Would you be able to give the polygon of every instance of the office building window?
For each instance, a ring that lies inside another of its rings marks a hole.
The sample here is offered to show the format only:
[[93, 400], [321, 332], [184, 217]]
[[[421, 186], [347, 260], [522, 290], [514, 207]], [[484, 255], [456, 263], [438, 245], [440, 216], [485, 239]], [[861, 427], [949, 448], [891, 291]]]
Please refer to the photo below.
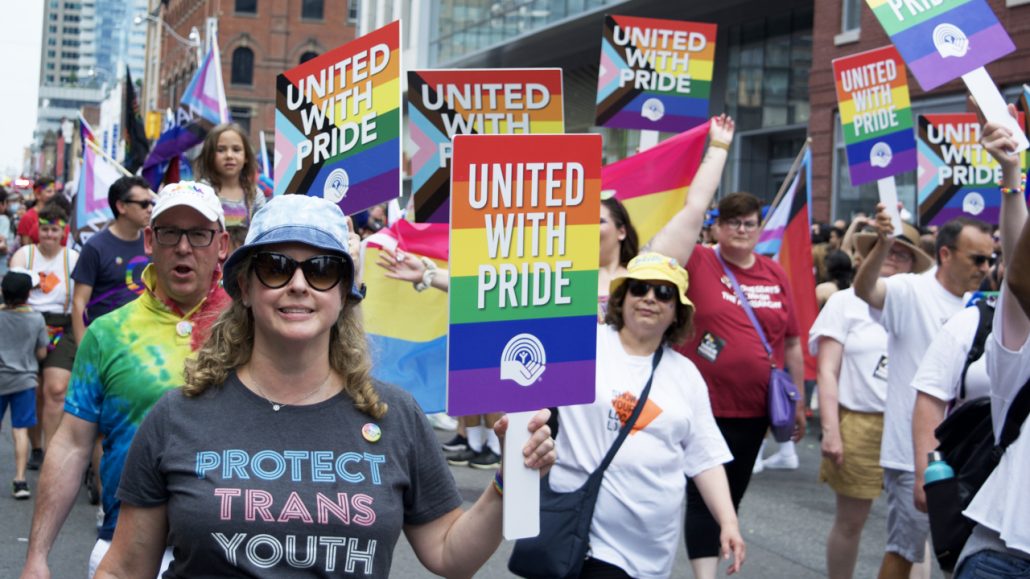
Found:
[[302, 0], [302, 10], [301, 17], [305, 19], [319, 20], [323, 19], [324, 7], [324, 0]]
[[305, 51], [301, 56], [298, 63], [302, 64], [318, 56], [318, 53], [313, 51]]
[[235, 0], [235, 12], [238, 14], [257, 14], [257, 0]]
[[253, 112], [250, 107], [244, 106], [230, 106], [230, 113], [231, 121], [239, 124], [249, 135], [251, 131], [251, 121], [253, 114]]
[[351, 23], [356, 23], [358, 20], [358, 16], [360, 4], [360, 0], [349, 0], [348, 2], [347, 21]]
[[863, 0], [842, 0], [842, 22], [841, 31], [844, 32], [856, 31], [860, 30], [860, 25], [861, 7], [864, 2]]
[[241, 85], [251, 85], [253, 81], [254, 54], [252, 50], [246, 47], [241, 47], [234, 50], [232, 54], [231, 73], [231, 83]]

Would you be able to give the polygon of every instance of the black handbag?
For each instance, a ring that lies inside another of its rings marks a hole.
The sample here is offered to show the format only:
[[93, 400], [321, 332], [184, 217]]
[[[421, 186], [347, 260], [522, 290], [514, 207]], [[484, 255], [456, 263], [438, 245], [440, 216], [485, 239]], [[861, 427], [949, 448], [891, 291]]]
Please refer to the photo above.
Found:
[[530, 579], [554, 579], [578, 577], [583, 564], [589, 553], [589, 532], [597, 499], [604, 473], [637, 420], [647, 400], [656, 368], [662, 358], [663, 348], [659, 347], [653, 356], [650, 376], [631, 414], [599, 466], [590, 475], [581, 487], [572, 492], [556, 492], [551, 489], [548, 475], [542, 478], [540, 484], [540, 534], [536, 537], [517, 540], [508, 563], [509, 570], [516, 575]]

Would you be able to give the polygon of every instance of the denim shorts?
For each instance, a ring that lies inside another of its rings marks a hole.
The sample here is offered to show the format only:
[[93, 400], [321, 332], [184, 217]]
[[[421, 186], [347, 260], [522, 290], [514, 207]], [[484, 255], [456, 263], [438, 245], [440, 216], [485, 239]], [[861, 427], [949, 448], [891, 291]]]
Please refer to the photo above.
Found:
[[991, 550], [982, 550], [970, 556], [963, 562], [954, 579], [994, 579], [999, 578], [1030, 579], [1030, 558], [1017, 557], [1009, 554]]

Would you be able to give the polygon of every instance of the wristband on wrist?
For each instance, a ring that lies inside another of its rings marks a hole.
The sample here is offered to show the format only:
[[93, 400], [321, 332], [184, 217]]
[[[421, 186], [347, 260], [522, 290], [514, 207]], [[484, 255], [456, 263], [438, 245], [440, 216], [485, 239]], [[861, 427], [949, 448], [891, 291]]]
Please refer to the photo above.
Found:
[[712, 139], [709, 144], [710, 147], [719, 148], [724, 150], [728, 152], [730, 149], [730, 143], [725, 142]]
[[1020, 184], [1017, 188], [1000, 187], [1000, 191], [1003, 196], [1021, 194], [1025, 193], [1026, 189], [1027, 174], [1022, 172], [1021, 177]]
[[414, 289], [418, 292], [424, 291], [430, 287], [437, 272], [437, 266], [431, 259], [424, 257], [419, 258], [425, 267], [423, 272], [421, 282], [413, 282]]
[[499, 495], [503, 497], [503, 477], [500, 470], [495, 472], [495, 476], [492, 482], [492, 487]]

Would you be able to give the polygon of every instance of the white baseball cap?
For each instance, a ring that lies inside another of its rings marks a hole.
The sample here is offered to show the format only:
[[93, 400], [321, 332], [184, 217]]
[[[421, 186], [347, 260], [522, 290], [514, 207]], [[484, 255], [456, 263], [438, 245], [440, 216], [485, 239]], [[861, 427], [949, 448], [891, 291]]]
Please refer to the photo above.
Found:
[[172, 207], [181, 206], [187, 206], [195, 210], [210, 221], [217, 221], [224, 231], [225, 223], [224, 212], [220, 201], [213, 188], [206, 184], [192, 181], [181, 181], [166, 186], [160, 191], [154, 208], [151, 214], [151, 224], [153, 224], [160, 215]]

